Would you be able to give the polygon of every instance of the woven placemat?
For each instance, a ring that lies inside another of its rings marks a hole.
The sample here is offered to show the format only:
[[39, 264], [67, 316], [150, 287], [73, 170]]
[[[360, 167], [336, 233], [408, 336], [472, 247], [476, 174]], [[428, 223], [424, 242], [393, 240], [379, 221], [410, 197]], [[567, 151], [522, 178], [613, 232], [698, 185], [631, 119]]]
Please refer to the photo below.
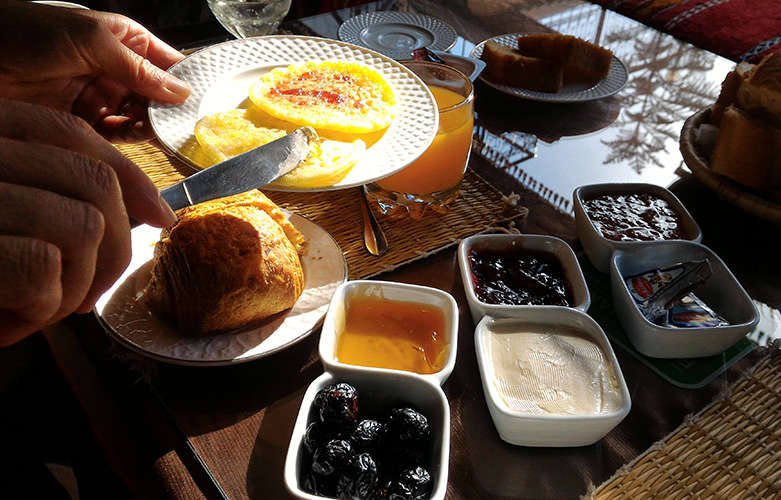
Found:
[[[371, 255], [365, 248], [363, 242], [363, 225], [358, 188], [333, 191], [297, 193], [270, 191], [265, 192], [275, 203], [313, 221], [330, 233], [340, 246], [347, 261], [349, 277], [355, 279], [371, 277], [455, 245], [464, 238], [475, 234], [489, 232], [516, 232], [529, 211], [504, 196], [471, 170], [468, 170], [458, 197], [445, 214], [427, 212], [421, 220], [415, 222], [408, 217], [377, 217], [387, 238], [390, 250], [381, 257]], [[118, 149], [141, 167], [159, 188], [166, 187], [195, 172], [189, 166], [149, 144], [137, 145], [117, 145]]]
[[764, 358], [748, 371], [723, 394], [697, 414], [691, 416], [675, 431], [617, 472], [614, 476], [583, 498], [594, 500], [663, 498], [667, 500], [682, 499], [781, 499], [781, 383], [781, 350], [777, 344], [767, 348]]

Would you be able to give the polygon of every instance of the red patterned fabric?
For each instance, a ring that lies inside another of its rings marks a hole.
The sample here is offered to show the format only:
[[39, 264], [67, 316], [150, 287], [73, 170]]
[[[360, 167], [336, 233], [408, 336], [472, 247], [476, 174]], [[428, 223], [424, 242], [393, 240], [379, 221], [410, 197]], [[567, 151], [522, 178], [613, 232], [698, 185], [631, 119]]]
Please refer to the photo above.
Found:
[[762, 57], [781, 49], [781, 0], [590, 0], [594, 3], [625, 15], [666, 33], [737, 62], [741, 61], [758, 62]]

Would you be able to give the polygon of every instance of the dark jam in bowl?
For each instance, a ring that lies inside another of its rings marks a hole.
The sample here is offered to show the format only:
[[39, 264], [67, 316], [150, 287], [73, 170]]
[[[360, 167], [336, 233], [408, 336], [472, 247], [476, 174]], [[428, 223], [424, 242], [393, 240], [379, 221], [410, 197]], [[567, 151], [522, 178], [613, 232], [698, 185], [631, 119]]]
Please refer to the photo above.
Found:
[[594, 196], [583, 200], [583, 205], [586, 213], [595, 227], [605, 238], [616, 241], [640, 241], [685, 239], [678, 216], [667, 201], [649, 193], [638, 193], [634, 194], [614, 194]]
[[476, 296], [483, 303], [505, 305], [552, 305], [571, 306], [574, 302], [571, 288], [565, 277], [561, 261], [553, 254], [539, 251], [522, 249], [500, 249], [474, 248], [467, 253], [472, 275], [472, 281]]

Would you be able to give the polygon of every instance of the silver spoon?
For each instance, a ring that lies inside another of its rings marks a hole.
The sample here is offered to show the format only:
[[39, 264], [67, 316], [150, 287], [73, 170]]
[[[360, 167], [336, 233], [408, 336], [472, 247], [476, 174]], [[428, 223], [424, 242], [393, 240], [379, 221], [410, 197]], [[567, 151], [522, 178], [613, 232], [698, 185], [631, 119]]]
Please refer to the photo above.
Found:
[[378, 256], [382, 255], [387, 251], [388, 247], [386, 238], [376, 219], [370, 209], [363, 187], [359, 186], [358, 188], [364, 224], [364, 240], [367, 250], [372, 254]]

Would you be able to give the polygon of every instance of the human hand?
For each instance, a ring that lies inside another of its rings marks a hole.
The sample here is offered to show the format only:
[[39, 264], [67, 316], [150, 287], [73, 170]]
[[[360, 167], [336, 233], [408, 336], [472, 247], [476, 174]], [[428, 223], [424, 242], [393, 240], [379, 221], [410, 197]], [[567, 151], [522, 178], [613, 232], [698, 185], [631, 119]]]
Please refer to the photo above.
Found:
[[129, 218], [159, 227], [169, 227], [177, 219], [147, 176], [85, 122], [71, 114], [36, 105], [0, 99], [0, 277], [0, 345], [8, 345], [74, 312], [83, 313], [90, 311], [101, 294], [112, 285], [128, 265], [131, 255]]
[[44, 105], [73, 113], [82, 118], [106, 138], [115, 142], [137, 142], [150, 139], [154, 136], [146, 112], [148, 99], [169, 103], [181, 103], [189, 96], [191, 89], [187, 84], [165, 72], [165, 70], [184, 56], [157, 38], [139, 24], [123, 16], [96, 11], [53, 7], [15, 0], [0, 0], [0, 97]]

